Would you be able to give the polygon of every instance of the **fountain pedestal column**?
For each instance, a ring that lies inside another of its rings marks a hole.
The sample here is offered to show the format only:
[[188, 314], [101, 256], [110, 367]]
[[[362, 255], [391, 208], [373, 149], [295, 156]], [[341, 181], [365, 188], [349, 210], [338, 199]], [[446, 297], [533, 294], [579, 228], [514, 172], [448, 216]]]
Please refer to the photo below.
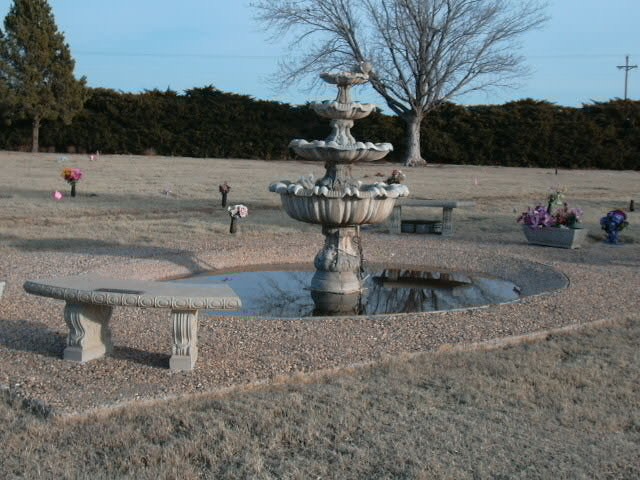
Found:
[[310, 289], [314, 290], [334, 293], [352, 293], [361, 291], [362, 254], [360, 244], [359, 227], [331, 227], [323, 226], [323, 233], [325, 237], [325, 244], [315, 257], [314, 264], [316, 271], [312, 279]]
[[316, 306], [316, 311], [321, 314], [360, 313], [362, 292], [362, 252], [358, 226], [338, 227], [331, 227], [323, 226], [323, 233], [325, 237], [325, 244], [315, 257], [314, 264], [316, 271], [311, 281], [310, 289], [312, 298]]

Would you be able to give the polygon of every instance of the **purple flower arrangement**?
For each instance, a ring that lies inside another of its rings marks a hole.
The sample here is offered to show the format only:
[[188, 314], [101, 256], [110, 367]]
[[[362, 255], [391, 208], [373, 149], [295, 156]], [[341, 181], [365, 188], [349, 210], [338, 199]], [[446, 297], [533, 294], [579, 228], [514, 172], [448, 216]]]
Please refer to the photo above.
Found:
[[[583, 215], [583, 210], [579, 208], [569, 208], [567, 203], [562, 201], [564, 197], [562, 191], [556, 191], [549, 196], [547, 208], [539, 204], [533, 208], [529, 208], [518, 217], [517, 222], [532, 228], [558, 227], [573, 228], [579, 228], [578, 225]], [[553, 210], [554, 205], [560, 205], [554, 212]]]
[[539, 205], [533, 208], [528, 207], [527, 211], [522, 213], [518, 218], [517, 222], [531, 227], [532, 228], [541, 228], [554, 226], [554, 219], [548, 212], [544, 206]]

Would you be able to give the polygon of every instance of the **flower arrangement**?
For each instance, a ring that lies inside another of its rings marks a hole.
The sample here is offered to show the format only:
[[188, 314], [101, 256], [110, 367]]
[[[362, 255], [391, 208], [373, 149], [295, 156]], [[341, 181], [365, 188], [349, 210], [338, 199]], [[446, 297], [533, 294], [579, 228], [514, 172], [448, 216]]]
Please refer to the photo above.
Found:
[[231, 186], [225, 181], [223, 183], [219, 185], [219, 192], [222, 194], [226, 194], [231, 190]]
[[244, 218], [248, 216], [248, 208], [244, 205], [240, 204], [232, 207], [228, 207], [228, 209], [229, 215], [233, 218]]
[[548, 197], [547, 206], [538, 205], [533, 208], [530, 207], [518, 217], [517, 222], [532, 228], [556, 227], [577, 228], [583, 215], [583, 210], [579, 208], [569, 208], [568, 204], [564, 201], [564, 190], [557, 188], [552, 191]]
[[626, 228], [629, 224], [626, 213], [619, 209], [608, 212], [606, 216], [601, 218], [600, 221], [601, 228], [607, 233], [607, 242], [613, 244], [618, 244], [619, 242], [618, 238], [619, 232]]
[[562, 207], [556, 210], [553, 215], [555, 222], [555, 226], [564, 226], [570, 228], [579, 228], [578, 225], [583, 215], [583, 210], [579, 208], [568, 208], [568, 206], [565, 202]]
[[219, 185], [219, 192], [221, 193], [222, 197], [222, 207], [225, 207], [227, 202], [227, 196], [230, 190], [231, 190], [231, 186], [225, 181], [223, 183]]
[[554, 227], [553, 218], [548, 212], [547, 208], [538, 204], [535, 208], [528, 207], [526, 212], [524, 212], [518, 217], [517, 222], [521, 224], [526, 225], [532, 228]]
[[248, 216], [248, 209], [245, 205], [239, 204], [232, 207], [228, 207], [228, 212], [231, 218], [230, 233], [236, 233], [237, 229], [236, 221], [240, 218], [244, 218]]
[[84, 172], [79, 168], [72, 168], [68, 167], [63, 169], [62, 174], [61, 174], [64, 180], [71, 185], [71, 197], [76, 197], [76, 183], [83, 178]]
[[386, 179], [386, 183], [390, 185], [393, 184], [401, 184], [405, 179], [406, 178], [402, 171], [398, 169], [394, 169], [391, 173], [391, 175]]
[[83, 171], [79, 168], [64, 168], [62, 172], [62, 176], [68, 183], [72, 184], [82, 179], [84, 175]]

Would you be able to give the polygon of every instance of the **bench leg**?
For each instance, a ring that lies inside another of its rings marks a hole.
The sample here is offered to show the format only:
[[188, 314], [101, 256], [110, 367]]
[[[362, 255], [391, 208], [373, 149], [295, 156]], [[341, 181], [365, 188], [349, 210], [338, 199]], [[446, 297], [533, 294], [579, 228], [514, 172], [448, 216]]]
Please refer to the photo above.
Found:
[[197, 344], [198, 310], [172, 310], [171, 314], [172, 330], [172, 355], [170, 359], [170, 370], [193, 370], [198, 355]]
[[442, 227], [442, 236], [449, 236], [453, 235], [453, 208], [443, 208]]
[[113, 347], [108, 323], [112, 313], [112, 307], [108, 306], [77, 303], [66, 303], [64, 310], [64, 318], [69, 330], [66, 347], [63, 354], [63, 359], [79, 362], [85, 362], [102, 356], [106, 353], [111, 353]]
[[401, 234], [401, 219], [402, 213], [401, 215], [402, 207], [396, 204], [393, 209], [390, 219], [389, 228], [391, 234]]

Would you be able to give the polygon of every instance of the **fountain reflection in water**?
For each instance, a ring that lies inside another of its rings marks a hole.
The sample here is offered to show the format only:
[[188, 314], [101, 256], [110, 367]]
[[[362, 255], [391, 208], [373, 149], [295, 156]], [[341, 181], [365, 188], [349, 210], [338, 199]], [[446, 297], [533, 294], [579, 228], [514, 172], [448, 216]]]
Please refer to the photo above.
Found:
[[[309, 285], [314, 272], [297, 270], [236, 272], [194, 277], [184, 280], [197, 283], [210, 282], [227, 282], [242, 299], [244, 310], [237, 312], [228, 312], [223, 315], [258, 316], [268, 318], [294, 318], [353, 314], [360, 315], [371, 315], [449, 310], [515, 301], [519, 299], [518, 287], [509, 281], [485, 275], [457, 272], [436, 272], [378, 266], [371, 266], [366, 275], [361, 292], [333, 296], [329, 293], [312, 291], [310, 296]], [[219, 311], [212, 315], [222, 315]]]

